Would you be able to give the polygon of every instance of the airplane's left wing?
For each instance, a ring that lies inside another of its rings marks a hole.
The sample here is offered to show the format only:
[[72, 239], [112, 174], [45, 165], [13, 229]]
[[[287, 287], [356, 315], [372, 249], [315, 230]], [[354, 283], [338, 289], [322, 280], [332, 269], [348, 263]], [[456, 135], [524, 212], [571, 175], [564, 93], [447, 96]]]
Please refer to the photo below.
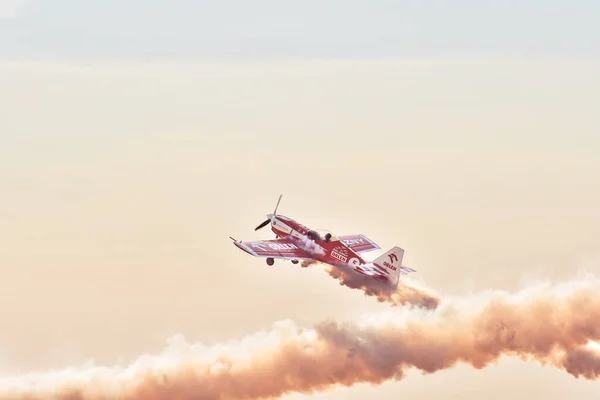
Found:
[[380, 247], [375, 243], [362, 234], [357, 234], [355, 235], [351, 235], [339, 236], [338, 238], [351, 249], [358, 254], [366, 252], [380, 249]]
[[239, 248], [248, 253], [256, 257], [273, 258], [288, 260], [312, 260], [311, 257], [290, 240], [286, 239], [275, 239], [273, 240], [241, 241], [234, 240], [234, 244]]

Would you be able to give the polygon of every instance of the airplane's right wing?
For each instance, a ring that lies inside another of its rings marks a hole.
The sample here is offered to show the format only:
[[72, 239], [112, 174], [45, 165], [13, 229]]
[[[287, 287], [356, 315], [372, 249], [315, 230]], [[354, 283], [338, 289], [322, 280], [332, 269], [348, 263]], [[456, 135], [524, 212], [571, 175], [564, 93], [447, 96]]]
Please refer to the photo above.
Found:
[[351, 235], [339, 236], [338, 238], [351, 249], [358, 254], [371, 251], [380, 249], [380, 247], [375, 243], [362, 234], [358, 234], [356, 235]]
[[234, 241], [235, 245], [242, 250], [256, 257], [272, 258], [288, 260], [312, 260], [311, 257], [290, 240], [286, 239], [276, 239], [272, 240], [240, 241]]

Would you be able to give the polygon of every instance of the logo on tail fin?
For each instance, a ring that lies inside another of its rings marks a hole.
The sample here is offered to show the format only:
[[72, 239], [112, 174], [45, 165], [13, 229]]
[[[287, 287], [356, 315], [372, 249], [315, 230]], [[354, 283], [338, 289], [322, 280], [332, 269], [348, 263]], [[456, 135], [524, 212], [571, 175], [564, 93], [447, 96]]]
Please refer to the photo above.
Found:
[[383, 264], [386, 268], [396, 271], [397, 269], [396, 267], [386, 261], [384, 261]]
[[392, 253], [387, 256], [390, 258], [390, 261], [393, 265], [394, 261], [398, 261], [398, 258], [395, 253]]

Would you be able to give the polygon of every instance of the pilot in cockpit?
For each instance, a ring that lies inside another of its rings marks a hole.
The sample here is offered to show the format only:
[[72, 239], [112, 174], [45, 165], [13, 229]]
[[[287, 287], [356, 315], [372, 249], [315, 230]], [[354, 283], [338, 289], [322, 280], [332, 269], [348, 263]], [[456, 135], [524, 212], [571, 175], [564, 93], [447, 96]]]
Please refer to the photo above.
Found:
[[308, 237], [313, 240], [321, 240], [321, 238], [318, 232], [314, 231], [315, 230], [310, 230], [307, 234]]
[[325, 236], [325, 241], [328, 242], [331, 240], [332, 235], [331, 233], [327, 233]]

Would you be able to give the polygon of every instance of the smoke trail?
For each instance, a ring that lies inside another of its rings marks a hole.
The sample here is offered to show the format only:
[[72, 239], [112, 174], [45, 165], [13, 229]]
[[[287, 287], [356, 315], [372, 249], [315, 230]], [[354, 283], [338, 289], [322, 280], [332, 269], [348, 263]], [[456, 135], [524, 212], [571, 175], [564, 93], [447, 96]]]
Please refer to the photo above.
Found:
[[[378, 302], [386, 302], [395, 306], [400, 305], [411, 305], [433, 309], [438, 306], [439, 298], [423, 290], [407, 284], [401, 280], [396, 288], [391, 287], [387, 281], [381, 281], [368, 276], [350, 272], [336, 266], [328, 264], [323, 264], [315, 260], [305, 261], [301, 262], [300, 266], [305, 267], [319, 264], [323, 265], [327, 273], [339, 281], [341, 285], [346, 286], [350, 288], [362, 290], [368, 296], [372, 296], [376, 297]], [[324, 256], [325, 252], [314, 240], [306, 238], [299, 238], [298, 240], [302, 248], [312, 253], [318, 253]]]
[[368, 296], [372, 296], [376, 297], [378, 302], [386, 302], [395, 306], [402, 305], [413, 305], [430, 309], [435, 309], [439, 303], [440, 299], [424, 290], [408, 284], [401, 279], [398, 283], [397, 288], [392, 288], [385, 282], [380, 281], [368, 276], [360, 275], [356, 273], [348, 272], [338, 267], [327, 264], [322, 264], [316, 261], [302, 261], [301, 266], [306, 268], [310, 266], [319, 264], [323, 265], [326, 272], [331, 276], [339, 281], [341, 285], [346, 286], [350, 288], [362, 290]]
[[511, 295], [505, 292], [486, 292], [470, 298], [445, 299], [436, 310], [401, 308], [378, 314], [368, 315], [353, 323], [326, 321], [306, 330], [289, 320], [275, 323], [270, 330], [256, 333], [239, 341], [208, 347], [199, 344], [189, 345], [180, 337], [176, 337], [162, 354], [141, 357], [128, 367], [90, 367], [4, 378], [0, 379], [0, 399], [102, 400], [119, 398], [124, 400], [193, 399], [248, 399], [276, 398], [291, 392], [309, 393], [364, 382], [379, 384], [389, 380], [401, 380], [408, 368], [415, 368], [429, 374], [464, 362], [480, 370], [504, 355], [511, 355], [559, 368], [574, 376], [594, 380], [600, 378], [600, 353], [590, 347], [588, 342], [600, 340], [600, 279], [589, 279], [557, 285], [539, 285]]
[[296, 241], [300, 246], [305, 251], [312, 255], [325, 255], [326, 253], [325, 249], [321, 246], [314, 240], [307, 237], [300, 237], [298, 238], [292, 238], [292, 240]]

